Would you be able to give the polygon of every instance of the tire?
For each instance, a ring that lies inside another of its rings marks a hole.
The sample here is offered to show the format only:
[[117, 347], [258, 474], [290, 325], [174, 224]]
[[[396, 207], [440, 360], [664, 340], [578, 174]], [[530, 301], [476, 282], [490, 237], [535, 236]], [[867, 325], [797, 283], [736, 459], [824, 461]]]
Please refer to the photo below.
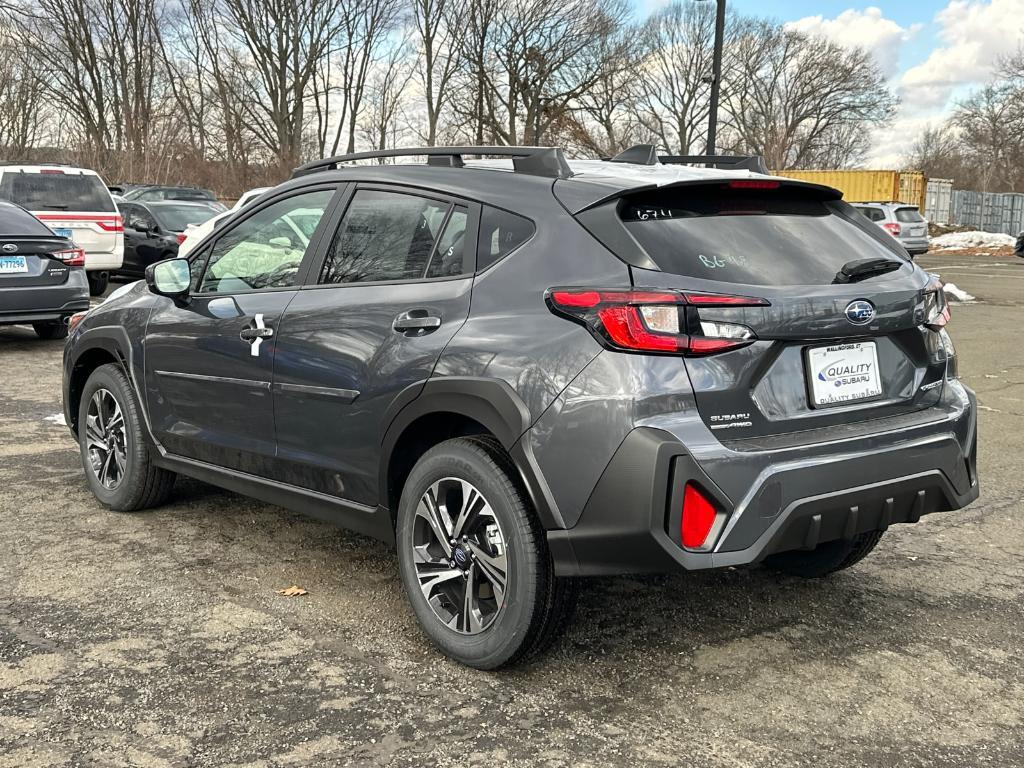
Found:
[[[92, 492], [101, 503], [113, 510], [124, 512], [136, 511], [162, 505], [169, 496], [176, 477], [174, 473], [153, 465], [143, 432], [141, 413], [133, 388], [123, 369], [117, 364], [106, 364], [93, 371], [84, 387], [79, 408], [78, 425], [80, 451], [87, 481]], [[99, 404], [103, 406], [105, 427], [101, 429], [95, 416]], [[109, 447], [105, 451], [99, 448], [100, 443]], [[120, 423], [116, 415], [119, 411], [121, 415]], [[120, 431], [115, 426], [122, 423]]]
[[46, 340], [65, 339], [68, 335], [68, 328], [66, 324], [60, 321], [49, 321], [33, 323], [32, 326], [35, 332], [40, 339]]
[[883, 535], [883, 531], [871, 531], [860, 534], [851, 540], [838, 540], [825, 543], [810, 551], [793, 551], [780, 553], [766, 558], [765, 565], [770, 569], [802, 578], [820, 578], [855, 565], [873, 550]]
[[89, 287], [89, 292], [91, 296], [100, 296], [106, 291], [109, 284], [109, 272], [87, 272], [87, 279]]
[[[542, 652], [567, 627], [576, 605], [577, 581], [555, 577], [543, 529], [522, 488], [513, 464], [498, 442], [489, 436], [447, 440], [426, 452], [415, 465], [404, 487], [399, 507], [396, 533], [401, 577], [414, 612], [424, 632], [445, 655], [471, 667], [490, 671]], [[424, 500], [429, 491], [437, 500], [434, 516], [449, 537], [457, 526], [468, 495], [470, 512], [457, 537], [459, 546], [445, 550]], [[467, 589], [472, 585], [477, 610], [465, 610]], [[421, 580], [429, 585], [426, 594], [421, 587]], [[499, 601], [499, 584], [505, 587]]]

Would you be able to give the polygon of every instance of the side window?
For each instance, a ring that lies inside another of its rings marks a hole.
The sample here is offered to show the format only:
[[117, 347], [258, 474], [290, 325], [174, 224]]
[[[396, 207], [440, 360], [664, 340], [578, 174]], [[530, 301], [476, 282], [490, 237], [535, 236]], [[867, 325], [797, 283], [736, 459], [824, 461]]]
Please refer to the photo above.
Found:
[[427, 278], [455, 276], [471, 271], [466, 269], [464, 264], [465, 238], [468, 221], [468, 209], [458, 204], [452, 211], [439, 240], [437, 250], [431, 261], [426, 274]]
[[265, 208], [224, 232], [215, 242], [209, 256], [208, 265], [199, 288], [200, 292], [228, 293], [275, 287], [293, 286], [312, 236], [333, 195], [333, 190], [319, 190], [289, 197]]
[[156, 222], [148, 211], [140, 206], [133, 206], [135, 209], [135, 229], [143, 232], [152, 230], [156, 228]]
[[357, 190], [328, 250], [320, 282], [327, 284], [405, 280], [423, 278], [449, 204], [403, 193], [368, 190]]
[[535, 226], [529, 219], [485, 205], [482, 210], [477, 259], [477, 272], [482, 271], [530, 239], [535, 232]]

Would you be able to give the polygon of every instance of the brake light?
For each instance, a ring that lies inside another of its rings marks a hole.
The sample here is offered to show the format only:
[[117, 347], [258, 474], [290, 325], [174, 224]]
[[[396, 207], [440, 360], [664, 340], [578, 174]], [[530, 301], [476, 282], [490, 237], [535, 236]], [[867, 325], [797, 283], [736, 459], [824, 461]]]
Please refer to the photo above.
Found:
[[767, 180], [734, 180], [727, 183], [728, 187], [734, 189], [750, 189], [757, 190], [778, 189], [780, 186], [780, 182]]
[[187, 235], [186, 234], [182, 232], [183, 233], [177, 233], [176, 238], [178, 244], [180, 245], [187, 239]]
[[116, 233], [123, 232], [123, 220], [121, 216], [115, 216], [104, 219], [97, 219], [95, 222], [100, 229], [106, 232]]
[[40, 174], [52, 174], [63, 175], [64, 171], [60, 169], [45, 168], [40, 170]]
[[52, 257], [59, 260], [68, 266], [85, 266], [85, 253], [83, 249], [79, 248], [74, 248], [51, 253]]
[[714, 294], [687, 294], [674, 291], [619, 289], [558, 288], [547, 291], [546, 297], [550, 310], [588, 327], [594, 335], [606, 345], [617, 350], [667, 354], [706, 355], [746, 346], [756, 340], [754, 333], [744, 325], [726, 322], [711, 322], [700, 320], [698, 307], [751, 307], [769, 305], [765, 299]]
[[924, 292], [924, 325], [931, 330], [940, 331], [948, 324], [951, 318], [950, 308], [943, 289], [943, 282], [936, 275], [932, 277]]
[[901, 233], [901, 226], [899, 223], [891, 222], [887, 222], [881, 226], [894, 237], [899, 237]]
[[681, 543], [684, 548], [692, 550], [708, 550], [714, 542], [710, 536], [718, 517], [718, 513], [714, 504], [693, 482], [687, 482], [684, 489], [683, 506], [681, 515], [680, 530]]

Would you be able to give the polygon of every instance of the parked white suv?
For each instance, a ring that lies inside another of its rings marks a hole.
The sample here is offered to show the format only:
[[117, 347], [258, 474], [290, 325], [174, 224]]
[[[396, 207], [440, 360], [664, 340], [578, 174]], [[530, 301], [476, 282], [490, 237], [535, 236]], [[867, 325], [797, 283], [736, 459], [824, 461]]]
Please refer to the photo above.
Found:
[[99, 175], [92, 170], [59, 164], [43, 165], [28, 165], [0, 164], [0, 198], [22, 206], [48, 225], [58, 235], [73, 240], [85, 253], [87, 275], [91, 294], [100, 295], [106, 290], [110, 271], [122, 267], [124, 249], [123, 222], [109, 191]]
[[184, 232], [184, 239], [179, 245], [178, 256], [183, 258], [201, 241], [218, 227], [225, 220], [270, 189], [270, 187], [260, 187], [244, 192], [231, 209], [222, 212], [198, 225], [189, 225]]
[[912, 256], [926, 253], [929, 248], [928, 223], [917, 207], [897, 202], [852, 203], [853, 207], [897, 239]]

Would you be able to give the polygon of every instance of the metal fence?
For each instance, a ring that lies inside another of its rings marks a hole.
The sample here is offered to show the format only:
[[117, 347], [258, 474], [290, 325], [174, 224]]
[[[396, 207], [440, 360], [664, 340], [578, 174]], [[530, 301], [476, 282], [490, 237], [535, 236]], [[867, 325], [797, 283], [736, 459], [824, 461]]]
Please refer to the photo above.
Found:
[[[1024, 193], [984, 193], [953, 189], [951, 197], [950, 216], [946, 223], [965, 226], [988, 232], [1015, 235], [1024, 231]], [[929, 220], [943, 223], [940, 216], [926, 216]]]

